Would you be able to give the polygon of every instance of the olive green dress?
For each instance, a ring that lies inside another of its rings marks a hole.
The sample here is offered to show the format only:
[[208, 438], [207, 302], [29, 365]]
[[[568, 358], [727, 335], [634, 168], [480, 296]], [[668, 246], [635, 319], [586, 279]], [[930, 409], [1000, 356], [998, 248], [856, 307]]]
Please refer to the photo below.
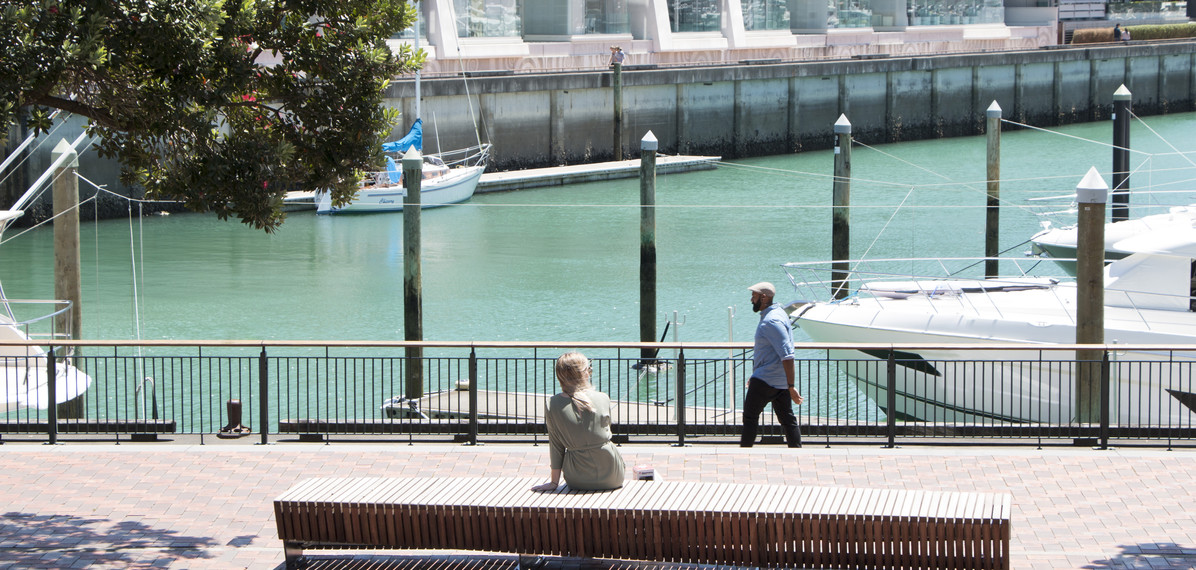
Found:
[[573, 489], [594, 490], [616, 489], [623, 485], [625, 474], [625, 465], [617, 449], [611, 441], [610, 399], [607, 395], [596, 390], [587, 390], [586, 394], [592, 402], [594, 412], [583, 411], [576, 407], [568, 394], [560, 393], [550, 398], [547, 404], [546, 421], [550, 447], [551, 469], [561, 469], [566, 483]]

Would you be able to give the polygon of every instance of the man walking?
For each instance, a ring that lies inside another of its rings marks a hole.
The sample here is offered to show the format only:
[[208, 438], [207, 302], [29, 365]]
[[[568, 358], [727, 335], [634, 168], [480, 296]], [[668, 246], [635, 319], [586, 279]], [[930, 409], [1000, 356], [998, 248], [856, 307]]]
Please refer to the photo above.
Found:
[[766, 404], [771, 403], [773, 411], [783, 427], [788, 446], [792, 448], [801, 447], [800, 430], [790, 402], [800, 405], [804, 399], [795, 387], [794, 347], [789, 319], [781, 305], [773, 302], [775, 287], [770, 282], [761, 282], [750, 287], [753, 310], [762, 314], [755, 333], [753, 368], [743, 406], [743, 428], [740, 447], [751, 447], [755, 442], [760, 416]]

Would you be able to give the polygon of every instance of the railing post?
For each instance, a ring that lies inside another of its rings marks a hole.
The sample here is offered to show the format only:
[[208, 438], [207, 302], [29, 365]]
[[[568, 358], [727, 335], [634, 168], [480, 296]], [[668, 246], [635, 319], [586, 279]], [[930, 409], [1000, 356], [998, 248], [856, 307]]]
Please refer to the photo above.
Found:
[[886, 420], [887, 448], [895, 448], [896, 422], [895, 408], [896, 404], [896, 372], [897, 368], [895, 358], [895, 351], [890, 349], [887, 364], [887, 392], [886, 403], [887, 409]]
[[1100, 379], [1101, 383], [1100, 390], [1100, 404], [1101, 408], [1100, 419], [1100, 449], [1104, 450], [1108, 450], [1108, 444], [1111, 415], [1110, 405], [1111, 401], [1110, 388], [1110, 371], [1109, 350], [1104, 350], [1101, 364]]
[[52, 345], [47, 354], [47, 396], [48, 400], [47, 415], [48, 424], [47, 426], [48, 444], [53, 445], [57, 444], [58, 427], [57, 424], [57, 406], [56, 381], [57, 377], [55, 352]]
[[268, 401], [268, 372], [269, 372], [266, 348], [263, 344], [259, 357], [259, 412], [260, 416], [259, 421], [261, 439], [260, 444], [267, 445], [269, 428], [268, 419], [269, 410]]
[[469, 397], [468, 445], [478, 445], [478, 400], [477, 364], [476, 349], [471, 347], [468, 363]]
[[675, 396], [677, 415], [677, 430], [678, 440], [675, 446], [681, 447], [685, 445], [686, 419], [685, 406], [686, 370], [683, 349], [679, 347], [677, 359], [676, 389]]

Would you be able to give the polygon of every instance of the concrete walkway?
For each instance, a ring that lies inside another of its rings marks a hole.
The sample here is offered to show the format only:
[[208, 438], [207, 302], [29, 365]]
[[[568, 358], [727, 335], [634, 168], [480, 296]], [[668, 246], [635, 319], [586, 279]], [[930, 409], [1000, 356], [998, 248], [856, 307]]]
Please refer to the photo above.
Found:
[[[548, 449], [543, 446], [500, 444], [477, 446], [390, 443], [276, 444], [262, 447], [243, 440], [233, 444], [184, 445], [173, 443], [120, 444], [70, 443], [54, 446], [20, 442], [0, 444], [0, 568], [282, 568], [283, 552], [275, 531], [271, 500], [297, 481], [313, 475], [369, 475], [465, 477], [547, 475]], [[801, 450], [766, 445], [749, 449], [705, 443], [685, 448], [634, 444], [621, 446], [628, 467], [647, 462], [666, 479], [911, 489], [1007, 492], [1013, 495], [1013, 567], [1018, 568], [1196, 568], [1196, 451], [1123, 448], [1106, 451], [1077, 448], [909, 447], [894, 449], [841, 446], [827, 449], [812, 442]], [[311, 568], [514, 568], [514, 557], [460, 553], [325, 553], [316, 551]], [[545, 567], [600, 568], [677, 568], [682, 566], [549, 559]]]

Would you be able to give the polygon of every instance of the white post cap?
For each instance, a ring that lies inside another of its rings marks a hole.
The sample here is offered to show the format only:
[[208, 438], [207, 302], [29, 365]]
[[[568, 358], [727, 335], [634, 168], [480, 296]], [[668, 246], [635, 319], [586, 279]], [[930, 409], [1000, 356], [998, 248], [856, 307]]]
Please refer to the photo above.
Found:
[[413, 146], [402, 156], [402, 165], [403, 169], [422, 169], [423, 160], [419, 151]]
[[835, 134], [850, 134], [852, 129], [851, 123], [844, 114], [841, 114], [838, 120], [834, 124], [833, 130]]
[[650, 151], [656, 151], [658, 148], [658, 140], [652, 131], [650, 129], [641, 140], [641, 150]]
[[1087, 173], [1076, 188], [1077, 201], [1080, 203], [1099, 204], [1106, 204], [1109, 188], [1107, 184], [1094, 166]]
[[65, 168], [78, 168], [78, 155], [72, 145], [62, 138], [55, 146], [52, 152], [52, 163], [57, 163], [60, 157], [66, 155], [68, 158], [59, 166]]

